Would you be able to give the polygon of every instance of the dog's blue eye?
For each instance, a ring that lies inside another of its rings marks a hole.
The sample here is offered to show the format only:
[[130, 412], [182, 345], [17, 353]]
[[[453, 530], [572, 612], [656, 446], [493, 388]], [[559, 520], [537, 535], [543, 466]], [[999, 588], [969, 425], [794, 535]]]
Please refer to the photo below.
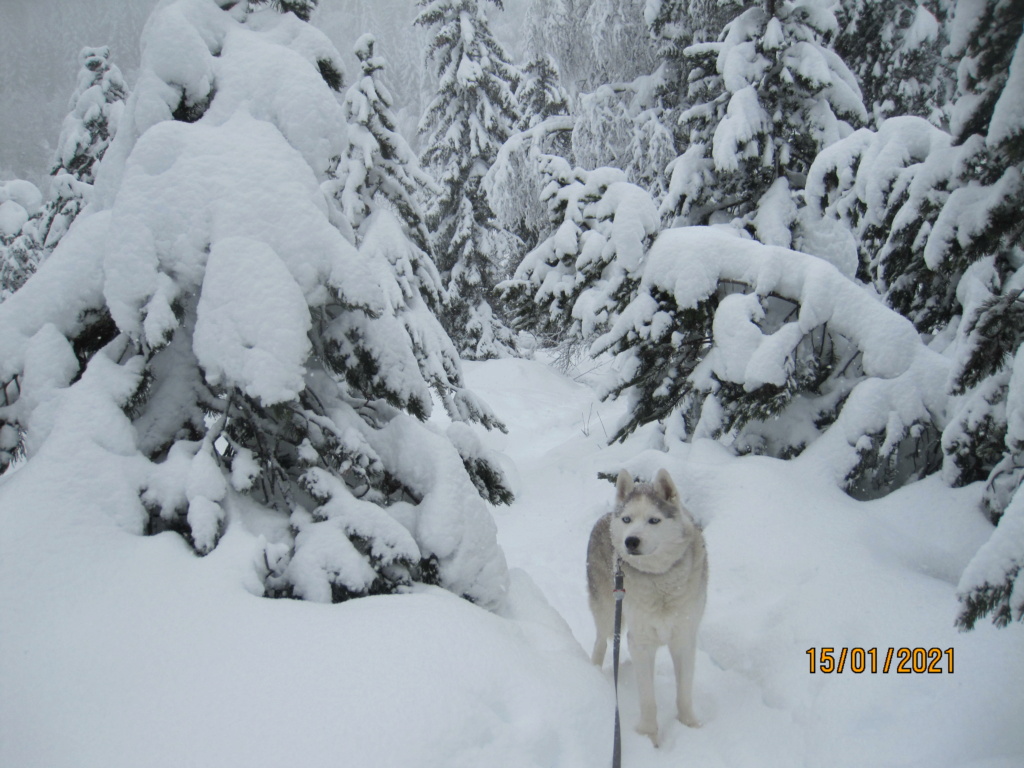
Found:
[[648, 520], [649, 524], [653, 525], [657, 524], [661, 522], [661, 520], [662, 519], [653, 517]]
[[624, 524], [629, 524], [631, 521], [631, 517], [627, 516], [625, 516], [621, 519]]

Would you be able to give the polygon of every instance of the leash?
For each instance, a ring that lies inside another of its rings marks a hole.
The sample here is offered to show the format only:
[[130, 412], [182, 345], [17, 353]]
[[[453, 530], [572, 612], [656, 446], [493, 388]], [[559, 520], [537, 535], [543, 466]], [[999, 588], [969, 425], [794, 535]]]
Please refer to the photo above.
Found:
[[621, 558], [615, 557], [614, 586], [613, 592], [615, 599], [614, 628], [613, 637], [613, 674], [615, 694], [615, 713], [613, 747], [612, 768], [621, 768], [621, 744], [618, 681], [621, 625], [622, 603], [625, 594]]

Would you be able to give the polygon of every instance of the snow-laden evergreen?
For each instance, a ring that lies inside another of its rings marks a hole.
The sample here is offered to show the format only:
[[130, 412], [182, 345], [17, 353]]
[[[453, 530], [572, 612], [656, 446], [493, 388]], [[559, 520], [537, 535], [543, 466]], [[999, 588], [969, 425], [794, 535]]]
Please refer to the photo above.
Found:
[[509, 263], [509, 272], [517, 269], [526, 252], [533, 249], [542, 238], [550, 233], [552, 227], [542, 197], [547, 181], [542, 169], [544, 156], [551, 154], [561, 157], [572, 153], [568, 150], [575, 121], [570, 115], [553, 115], [545, 120], [511, 135], [501, 147], [493, 163], [481, 181], [489, 205], [499, 226], [517, 236], [521, 242], [519, 248], [522, 252]]
[[411, 243], [423, 253], [422, 260], [431, 252], [430, 238], [420, 203], [421, 198], [438, 191], [429, 176], [420, 169], [418, 160], [405, 139], [397, 131], [390, 88], [385, 78], [386, 60], [376, 52], [376, 39], [368, 33], [357, 40], [355, 53], [361, 67], [361, 76], [345, 95], [346, 116], [349, 124], [347, 149], [339, 175], [337, 195], [349, 224], [355, 232], [357, 243], [364, 239], [363, 228], [371, 214], [383, 207], [393, 212], [402, 221]]
[[[495, 501], [511, 499], [504, 473], [464, 422], [500, 426], [484, 405], [463, 387], [458, 354], [430, 310], [440, 289], [429, 259], [411, 245], [407, 227], [383, 207], [361, 224], [361, 249], [345, 238], [345, 211], [334, 203], [335, 167], [350, 145], [345, 112], [320, 61], [341, 72], [340, 58], [325, 37], [294, 15], [202, 0], [176, 0], [161, 5], [146, 26], [142, 69], [114, 142], [97, 169], [97, 203], [82, 214], [38, 272], [0, 308], [0, 358], [7, 405], [2, 409], [4, 450], [34, 458], [88, 440], [100, 447], [92, 460], [124, 463], [121, 473], [94, 472], [111, 486], [82, 491], [113, 497], [121, 526], [134, 533], [180, 531], [199, 555], [212, 552], [231, 525], [258, 525], [265, 540], [255, 564], [265, 594], [323, 601], [401, 590], [413, 582], [435, 583], [487, 606], [501, 601], [508, 574], [482, 494]], [[440, 402], [454, 423], [448, 435], [422, 423]], [[244, 495], [252, 498], [248, 519], [236, 516]]]
[[517, 106], [521, 121], [520, 126], [523, 129], [531, 128], [551, 117], [568, 115], [570, 97], [562, 86], [556, 63], [551, 56], [538, 56], [530, 61], [523, 69], [522, 78], [516, 91]]
[[[777, 237], [779, 229], [792, 230], [795, 208], [784, 199], [803, 186], [805, 175], [818, 152], [845, 136], [867, 118], [856, 79], [828, 43], [838, 28], [835, 16], [818, 2], [763, 2], [744, 10], [728, 23], [719, 42], [696, 43], [685, 50], [687, 55], [698, 58], [697, 71], [705, 74], [690, 86], [696, 97], [680, 116], [686, 149], [672, 164], [670, 187], [661, 207], [664, 218], [675, 225], [710, 223], [737, 218], [765, 243], [789, 245]], [[769, 206], [757, 223], [762, 201]]]
[[586, 91], [587, 85], [582, 80], [592, 68], [592, 49], [589, 36], [583, 33], [583, 22], [587, 8], [592, 0], [529, 0], [524, 27], [526, 57], [532, 59], [546, 53], [553, 58], [562, 77], [562, 83], [573, 100], [581, 88]]
[[588, 39], [593, 51], [593, 68], [588, 74], [597, 83], [628, 82], [653, 70], [654, 50], [647, 33], [644, 14], [646, 0], [591, 0], [585, 5], [584, 28], [588, 34], [584, 39], [585, 44]]
[[952, 393], [961, 397], [960, 406], [943, 436], [948, 476], [965, 483], [988, 471], [983, 506], [997, 527], [990, 542], [980, 550], [961, 578], [959, 592], [963, 607], [957, 622], [968, 629], [986, 614], [998, 625], [1024, 620], [1024, 543], [1021, 510], [1024, 505], [1024, 382], [1021, 369], [1024, 316], [1024, 226], [1020, 214], [1024, 198], [1024, 5], [992, 1], [957, 4], [951, 33], [950, 54], [958, 57], [958, 97], [953, 109], [952, 130], [956, 144], [976, 147], [973, 164], [957, 171], [966, 183], [949, 194], [931, 227], [923, 252], [925, 263], [936, 272], [962, 274], [956, 295], [963, 314], [953, 347]]
[[669, 86], [664, 77], [664, 69], [660, 68], [652, 74], [646, 74], [628, 82], [605, 84], [590, 93], [580, 95], [576, 109], [576, 120], [572, 136], [572, 158], [583, 168], [616, 167], [625, 170], [630, 180], [648, 190], [653, 196], [661, 196], [666, 186], [666, 167], [676, 155], [676, 144], [672, 125], [673, 115], [666, 105], [665, 95]]
[[20, 287], [36, 269], [44, 254], [40, 228], [44, 214], [43, 195], [35, 185], [26, 180], [14, 179], [0, 184], [0, 302]]
[[18, 180], [7, 182], [0, 193], [0, 265], [0, 300], [19, 288], [55, 247], [91, 196], [96, 164], [104, 155], [114, 135], [127, 93], [127, 87], [118, 67], [111, 62], [109, 47], [82, 48], [79, 55], [80, 69], [75, 90], [69, 101], [70, 112], [64, 119], [50, 173], [49, 193], [44, 197], [32, 183]]
[[519, 238], [519, 253], [509, 262], [507, 271], [514, 271], [523, 255], [534, 248], [548, 229], [546, 211], [540, 197], [546, 182], [541, 173], [539, 159], [543, 154], [568, 155], [571, 150], [571, 134], [575, 121], [570, 117], [569, 98], [562, 86], [552, 57], [538, 57], [526, 66], [516, 94], [521, 121], [518, 129], [502, 144], [481, 183], [498, 226]]
[[655, 42], [649, 37], [644, 4], [638, 0], [534, 0], [527, 17], [530, 50], [550, 54], [557, 63], [562, 84], [572, 97], [571, 109], [574, 119], [570, 146], [554, 152], [585, 169], [613, 166], [625, 170], [630, 180], [659, 197], [666, 187], [665, 165], [677, 155], [673, 126], [674, 116], [669, 107], [675, 95], [676, 83], [667, 81], [667, 66], [659, 66]]
[[[888, 305], [905, 316], [953, 363], [947, 387], [952, 398], [942, 437], [944, 479], [954, 487], [985, 480], [983, 507], [993, 523], [1012, 510], [1024, 476], [1020, 431], [1015, 427], [1018, 377], [1014, 373], [1021, 342], [1021, 266], [1024, 262], [1024, 231], [1019, 214], [1024, 198], [1024, 123], [1021, 36], [1024, 31], [1024, 8], [999, 2], [957, 3], [950, 27], [950, 44], [944, 53], [957, 67], [957, 89], [949, 134], [918, 117], [900, 116], [883, 121], [876, 131], [862, 129], [820, 153], [810, 170], [799, 248], [825, 256], [856, 248], [858, 277], [872, 283]], [[1011, 516], [1007, 529], [1000, 528], [961, 581], [961, 624], [968, 628], [989, 612], [999, 625], [1023, 617], [1024, 605], [1012, 599], [1013, 585], [1024, 559]]]
[[946, 43], [944, 22], [951, 0], [847, 0], [837, 5], [836, 11], [841, 29], [835, 41], [836, 50], [857, 77], [864, 95], [864, 102], [875, 125], [892, 116], [909, 115], [926, 118], [938, 126], [944, 124], [946, 103], [951, 94], [952, 78], [950, 70], [941, 60], [941, 52]]
[[437, 94], [425, 110], [420, 127], [424, 148], [422, 161], [441, 189], [430, 201], [427, 223], [433, 234], [434, 250], [448, 295], [443, 320], [464, 359], [485, 359], [515, 354], [515, 338], [493, 306], [495, 285], [503, 277], [519, 246], [514, 235], [498, 226], [480, 181], [493, 162], [500, 148], [519, 122], [514, 94], [520, 75], [490, 30], [484, 8], [488, 2], [501, 9], [501, 0], [419, 0], [420, 13], [415, 22], [432, 31], [427, 56], [437, 77]]
[[882, 122], [877, 131], [864, 127], [819, 153], [810, 167], [805, 193], [806, 207], [801, 211], [799, 243], [801, 250], [853, 266], [857, 277], [872, 284], [889, 305], [914, 321], [920, 330], [934, 330], [932, 316], [949, 311], [947, 291], [939, 286], [943, 277], [932, 273], [911, 247], [920, 227], [920, 216], [912, 214], [949, 192], [934, 190], [934, 173], [947, 165], [952, 153], [950, 135], [920, 117], [898, 116]]
[[550, 344], [587, 341], [603, 331], [628, 300], [643, 273], [644, 259], [659, 225], [654, 201], [640, 188], [627, 182], [625, 172], [614, 168], [600, 168], [590, 171], [572, 167], [562, 158], [548, 155], [540, 158], [540, 169], [547, 183], [542, 194], [554, 231], [524, 258], [512, 279], [500, 284], [518, 328], [532, 332]]
[[319, 0], [248, 0], [249, 4], [255, 7], [264, 6], [271, 6], [283, 13], [291, 12], [304, 21], [310, 21], [312, 15], [319, 3]]
[[735, 8], [732, 4], [708, 0], [650, 0], [645, 4], [644, 17], [654, 43], [656, 64], [648, 89], [650, 103], [639, 110], [636, 118], [637, 128], [629, 152], [631, 178], [646, 188], [659, 200], [664, 198], [669, 189], [671, 162], [690, 144], [685, 124], [680, 118], [684, 110], [709, 98], [707, 76], [715, 65], [709, 56], [688, 55], [687, 50], [693, 44], [717, 41]]
[[934, 471], [939, 461], [938, 432], [942, 427], [949, 362], [923, 345], [909, 322], [880, 304], [852, 280], [821, 259], [779, 247], [763, 245], [727, 228], [687, 227], [663, 231], [651, 249], [636, 295], [594, 346], [595, 352], [612, 350], [618, 356], [608, 395], [627, 398], [627, 415], [613, 436], [620, 441], [644, 424], [659, 423], [662, 445], [705, 437], [717, 439], [739, 454], [752, 453], [787, 458], [815, 449], [840, 485], [859, 495], [871, 495]]
[[76, 89], [69, 102], [70, 112], [64, 120], [51, 172], [51, 191], [40, 227], [40, 236], [45, 248], [52, 251], [87, 201], [95, 178], [95, 165], [104, 155], [115, 133], [128, 91], [127, 86], [118, 67], [110, 61], [109, 47], [83, 48], [79, 55], [81, 65]]
[[644, 9], [644, 17], [652, 35], [656, 39], [660, 58], [671, 62], [684, 69], [688, 63], [683, 49], [694, 43], [707, 42], [715, 39], [728, 19], [727, 14], [734, 10], [728, 6], [737, 4], [713, 0], [647, 0]]

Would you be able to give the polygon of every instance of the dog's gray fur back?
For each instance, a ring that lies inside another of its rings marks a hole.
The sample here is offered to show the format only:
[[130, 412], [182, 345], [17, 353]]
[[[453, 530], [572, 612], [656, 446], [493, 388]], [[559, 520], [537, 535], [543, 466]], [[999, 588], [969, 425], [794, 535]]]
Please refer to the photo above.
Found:
[[616, 556], [621, 558], [625, 591], [623, 611], [630, 651], [637, 672], [642, 714], [637, 730], [649, 736], [657, 746], [657, 722], [653, 688], [654, 658], [658, 645], [668, 645], [676, 672], [678, 717], [685, 725], [698, 726], [691, 700], [697, 629], [706, 603], [708, 564], [703, 534], [687, 510], [681, 504], [674, 484], [666, 471], [660, 470], [653, 483], [634, 484], [631, 475], [624, 471], [619, 474], [615, 509], [595, 522], [588, 544], [587, 569], [589, 600], [595, 623], [596, 639], [592, 659], [600, 667], [613, 630], [614, 610], [613, 577]]

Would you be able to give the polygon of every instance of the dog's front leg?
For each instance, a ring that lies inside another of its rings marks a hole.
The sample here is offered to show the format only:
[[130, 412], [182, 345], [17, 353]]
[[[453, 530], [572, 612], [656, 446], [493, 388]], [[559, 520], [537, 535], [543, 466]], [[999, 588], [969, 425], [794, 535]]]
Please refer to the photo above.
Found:
[[692, 701], [697, 635], [697, 625], [694, 621], [686, 623], [675, 632], [669, 644], [676, 678], [677, 716], [679, 721], [693, 729], [701, 726], [693, 711]]
[[599, 634], [595, 642], [591, 657], [592, 663], [599, 668], [603, 666], [608, 640], [608, 638]]
[[638, 733], [648, 736], [654, 746], [658, 747], [658, 727], [656, 701], [654, 685], [655, 659], [658, 645], [640, 640], [630, 633], [629, 638], [629, 647], [630, 653], [636, 673], [638, 694], [640, 707], [640, 719], [636, 729]]

